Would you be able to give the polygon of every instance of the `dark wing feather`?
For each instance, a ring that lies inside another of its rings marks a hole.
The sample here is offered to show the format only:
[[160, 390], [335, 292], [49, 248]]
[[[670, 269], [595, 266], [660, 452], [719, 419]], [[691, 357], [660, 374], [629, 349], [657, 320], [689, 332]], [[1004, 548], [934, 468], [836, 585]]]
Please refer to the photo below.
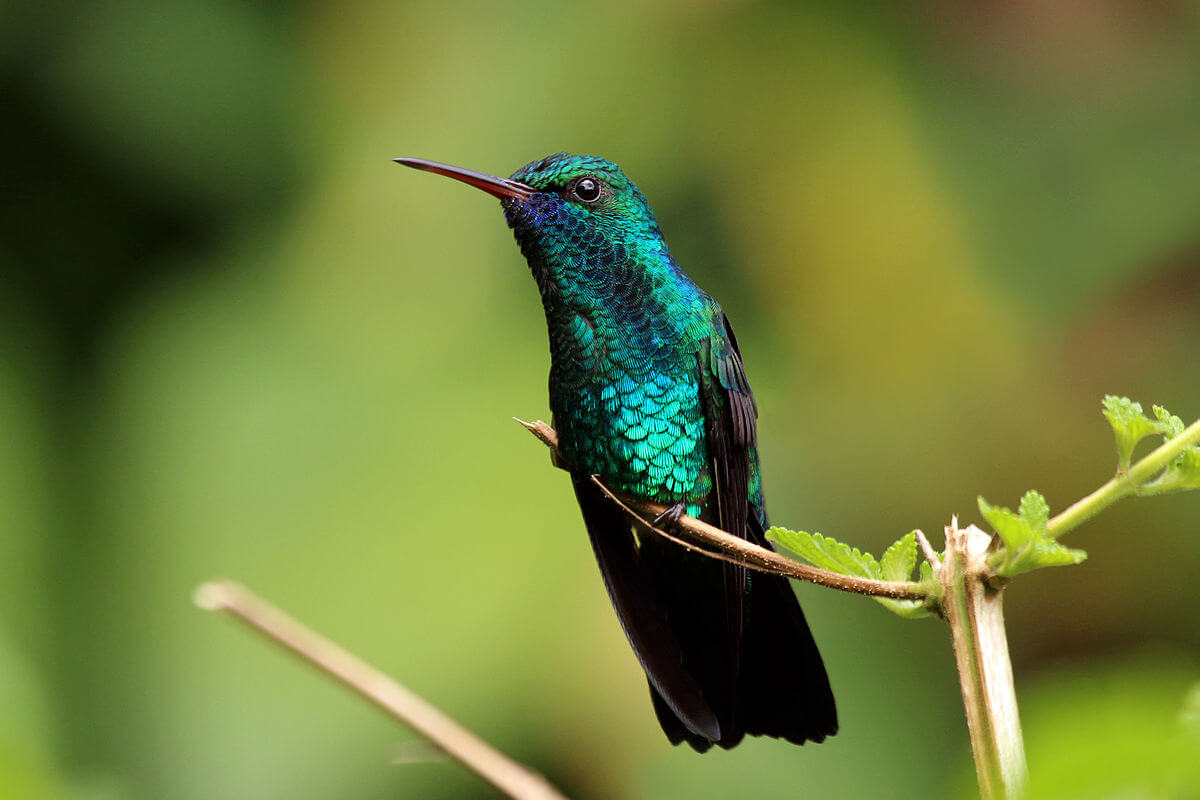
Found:
[[[686, 668], [685, 658], [659, 587], [660, 577], [652, 575], [637, 547], [630, 520], [618, 506], [606, 497], [588, 476], [572, 473], [574, 488], [604, 582], [623, 629], [655, 692], [674, 714], [673, 727], [663, 722], [664, 729], [674, 744], [686, 738], [694, 743], [721, 740], [721, 727], [695, 679]], [[673, 720], [659, 710], [660, 720]]]
[[[820, 741], [837, 731], [836, 707], [822, 660], [788, 579], [760, 574], [746, 575], [744, 569], [725, 564], [726, 612], [734, 643], [734, 701], [731, 725], [724, 722], [726, 742], [736, 743], [745, 734], [777, 736], [801, 745], [805, 740]], [[710, 338], [707, 354], [708, 380], [705, 395], [709, 447], [714, 473], [720, 528], [768, 548], [764, 534], [765, 514], [760, 507], [750, 513], [749, 485], [752, 449], [756, 443], [756, 406], [746, 377], [738, 345], [727, 318], [719, 310], [714, 314], [717, 334]]]
[[[724, 314], [717, 307], [713, 320], [715, 333], [700, 354], [700, 385], [707, 423], [707, 444], [713, 473], [717, 526], [734, 535], [745, 538], [749, 511], [750, 447], [754, 444], [756, 415], [753, 398], [736, 343]], [[723, 721], [729, 746], [741, 739], [743, 727], [742, 704], [737, 700], [742, 671], [742, 645], [747, 608], [746, 603], [749, 588], [745, 567], [724, 562], [723, 567], [725, 633], [728, 643], [728, 693], [734, 700], [728, 707], [729, 719]]]
[[755, 444], [757, 411], [734, 335], [726, 317], [718, 308], [714, 315], [715, 334], [711, 336], [702, 350], [700, 367], [702, 393], [708, 425], [708, 442], [717, 490], [718, 525], [725, 531], [744, 537], [749, 504], [750, 448]]

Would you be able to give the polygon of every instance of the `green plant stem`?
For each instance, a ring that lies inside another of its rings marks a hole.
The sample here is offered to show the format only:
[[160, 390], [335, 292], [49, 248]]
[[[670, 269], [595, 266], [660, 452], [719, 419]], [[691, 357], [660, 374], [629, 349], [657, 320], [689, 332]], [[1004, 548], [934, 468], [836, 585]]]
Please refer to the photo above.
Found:
[[1125, 472], [1121, 473], [1087, 496], [1081, 499], [1050, 520], [1047, 525], [1048, 532], [1056, 538], [1063, 535], [1123, 498], [1137, 493], [1140, 487], [1147, 483], [1173, 462], [1187, 447], [1200, 443], [1200, 420], [1196, 420], [1177, 436], [1167, 441], [1136, 463]]

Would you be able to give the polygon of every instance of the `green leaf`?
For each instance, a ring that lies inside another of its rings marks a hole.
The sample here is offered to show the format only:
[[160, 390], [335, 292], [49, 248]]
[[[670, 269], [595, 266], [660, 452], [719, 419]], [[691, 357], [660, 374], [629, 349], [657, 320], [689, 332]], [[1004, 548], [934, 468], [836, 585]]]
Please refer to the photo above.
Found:
[[881, 573], [884, 580], [893, 581], [905, 581], [910, 580], [912, 571], [916, 564], [917, 558], [917, 543], [915, 530], [906, 535], [891, 545], [884, 553], [880, 560]]
[[1109, 395], [1103, 399], [1103, 412], [1113, 429], [1117, 446], [1120, 471], [1128, 470], [1133, 451], [1139, 442], [1149, 436], [1157, 434], [1167, 434], [1171, 419], [1176, 419], [1159, 406], [1154, 409], [1158, 421], [1151, 420], [1145, 416], [1141, 404], [1124, 397]]
[[[917, 545], [916, 532], [913, 531], [892, 544], [884, 553], [880, 560], [880, 566], [882, 578], [889, 581], [911, 581], [912, 572], [917, 562]], [[887, 598], [874, 598], [886, 608], [899, 616], [910, 619], [917, 619], [930, 615], [930, 610], [921, 601], [891, 599]]]
[[[1161, 494], [1200, 488], [1200, 446], [1187, 447], [1157, 478], [1141, 486], [1141, 493], [1146, 495]], [[1163, 436], [1168, 439], [1181, 435], [1186, 427], [1182, 420], [1163, 407], [1155, 405], [1153, 411]]]
[[1143, 485], [1140, 489], [1141, 495], [1151, 495], [1164, 494], [1200, 488], [1200, 446], [1192, 446], [1187, 448], [1155, 479]]
[[[909, 581], [917, 556], [917, 545], [915, 532], [910, 533], [889, 547], [879, 563], [872, 555], [820, 534], [774, 527], [765, 534], [768, 540], [794, 553], [802, 559], [816, 566], [843, 574], [878, 580]], [[914, 619], [927, 616], [931, 613], [921, 601], [872, 597], [886, 608], [904, 618]]]
[[1155, 405], [1152, 408], [1154, 415], [1163, 426], [1161, 433], [1167, 438], [1172, 438], [1183, 433], [1185, 426], [1181, 418], [1172, 414], [1162, 406]]
[[[1168, 440], [1182, 434], [1186, 428], [1183, 421], [1163, 407], [1156, 405], [1151, 408], [1156, 419], [1152, 420], [1144, 415], [1140, 404], [1126, 398], [1109, 395], [1104, 399], [1104, 414], [1108, 418], [1116, 436], [1121, 469], [1126, 471], [1133, 450], [1141, 439], [1157, 434]], [[1138, 487], [1140, 494], [1147, 495], [1163, 494], [1200, 488], [1200, 446], [1193, 446], [1186, 449], [1153, 480]]]
[[1002, 574], [1009, 576], [1045, 567], [1074, 565], [1082, 562], [1087, 556], [1086, 552], [1082, 550], [1067, 548], [1051, 538], [1039, 538], [1013, 560], [1011, 571]]
[[1023, 495], [1017, 514], [1006, 508], [989, 505], [981, 496], [978, 500], [981, 512], [1001, 539], [1004, 546], [989, 558], [989, 563], [998, 575], [1007, 577], [1045, 567], [1078, 564], [1087, 557], [1084, 551], [1066, 548], [1057, 542], [1048, 532], [1049, 507], [1041, 493], [1032, 490]]
[[915, 600], [901, 600], [888, 598], [876, 597], [874, 599], [890, 611], [905, 619], [921, 619], [929, 616], [933, 613], [923, 602]]
[[1049, 506], [1044, 497], [1038, 491], [1030, 490], [1023, 496], [1019, 505], [1018, 514], [1024, 520], [1035, 530], [1045, 530], [1050, 516]]
[[1032, 531], [1028, 523], [1007, 508], [990, 505], [981, 495], [977, 500], [979, 508], [982, 514], [1002, 540], [1006, 549], [1012, 553], [1027, 545], [1033, 535]]
[[778, 527], [772, 527], [766, 534], [767, 539], [789, 550], [815, 566], [844, 574], [873, 579], [881, 579], [881, 568], [872, 555], [820, 534], [801, 531], [792, 531]]

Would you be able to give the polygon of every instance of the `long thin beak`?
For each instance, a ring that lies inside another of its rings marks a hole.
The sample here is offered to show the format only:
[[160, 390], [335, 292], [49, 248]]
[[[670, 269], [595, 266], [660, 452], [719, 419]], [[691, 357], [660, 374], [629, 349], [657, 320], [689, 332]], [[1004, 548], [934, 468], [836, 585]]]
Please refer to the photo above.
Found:
[[463, 182], [499, 198], [510, 198], [525, 199], [535, 192], [534, 188], [519, 182], [438, 162], [412, 158], [394, 158], [394, 162], [413, 168], [438, 174]]

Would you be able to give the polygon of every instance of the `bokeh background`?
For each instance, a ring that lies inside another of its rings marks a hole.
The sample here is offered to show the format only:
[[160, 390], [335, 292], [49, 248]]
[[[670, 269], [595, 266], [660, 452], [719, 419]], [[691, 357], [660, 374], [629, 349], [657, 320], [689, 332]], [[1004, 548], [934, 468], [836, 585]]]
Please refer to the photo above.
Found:
[[[1035, 486], [1059, 509], [1109, 477], [1116, 459], [1098, 401], [1109, 391], [1200, 416], [1200, 8], [1193, 2], [689, 3], [237, 2], [233, 0], [8, 1], [0, 14], [0, 796], [18, 798], [453, 798], [487, 796], [476, 780], [403, 744], [412, 734], [261, 641], [191, 605], [192, 588], [217, 574], [237, 578], [370, 659], [577, 797], [969, 797], [973, 774], [948, 637], [938, 621], [902, 622], [865, 599], [799, 586], [838, 695], [843, 732], [819, 747], [758, 740], [702, 757], [667, 745], [603, 590], [565, 477], [510, 417], [546, 417], [546, 342], [534, 286], [493, 201], [458, 184], [395, 167], [391, 156], [422, 156], [502, 174], [556, 150], [599, 153], [620, 162], [650, 198], [678, 259], [735, 321], [759, 402], [767, 494], [774, 520], [876, 549], [916, 526], [939, 537], [951, 513], [976, 522], [975, 495], [1008, 505]], [[1125, 502], [1070, 537], [1091, 554], [1083, 567], [1036, 573], [1010, 589], [1006, 611], [1032, 771], [1040, 797], [1196, 797], [1196, 745], [1179, 726], [1187, 691], [1200, 677], [1200, 496]]]

